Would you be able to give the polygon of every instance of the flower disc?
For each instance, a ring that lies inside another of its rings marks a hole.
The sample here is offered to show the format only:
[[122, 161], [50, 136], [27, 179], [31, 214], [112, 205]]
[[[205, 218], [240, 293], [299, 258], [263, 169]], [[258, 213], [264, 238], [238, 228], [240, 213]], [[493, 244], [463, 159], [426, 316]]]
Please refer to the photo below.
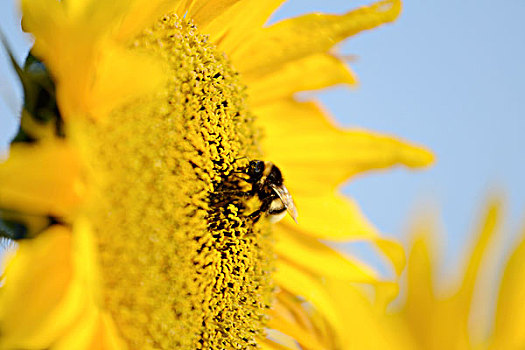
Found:
[[252, 208], [234, 194], [243, 188], [242, 180], [234, 177], [233, 171], [238, 170], [243, 157], [256, 155], [256, 133], [251, 116], [246, 107], [244, 89], [228, 62], [194, 27], [173, 15], [165, 17], [152, 28], [139, 35], [132, 44], [136, 51], [156, 55], [167, 63], [168, 88], [149, 99], [144, 99], [114, 110], [105, 121], [78, 119], [70, 124], [70, 136], [76, 143], [84, 163], [90, 190], [89, 199], [79, 212], [90, 221], [98, 243], [104, 306], [110, 311], [121, 334], [133, 348], [182, 348], [195, 349], [245, 348], [255, 344], [255, 336], [260, 335], [263, 328], [263, 311], [269, 305], [271, 289], [267, 275], [270, 269], [272, 257], [266, 224], [262, 221], [256, 224], [246, 218]]

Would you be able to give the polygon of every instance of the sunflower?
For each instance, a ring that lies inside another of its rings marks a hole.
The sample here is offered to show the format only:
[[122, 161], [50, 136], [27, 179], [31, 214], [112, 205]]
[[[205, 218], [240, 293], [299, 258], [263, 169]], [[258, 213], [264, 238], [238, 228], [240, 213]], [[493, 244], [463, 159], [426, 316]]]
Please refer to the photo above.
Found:
[[[373, 269], [332, 249], [320, 241], [370, 240], [390, 259], [399, 273], [404, 257], [397, 244], [381, 237], [361, 214], [355, 203], [338, 193], [338, 186], [350, 177], [371, 170], [400, 165], [415, 168], [430, 165], [433, 156], [426, 150], [386, 135], [337, 128], [315, 101], [298, 102], [293, 95], [297, 92], [356, 82], [354, 75], [330, 48], [345, 38], [396, 19], [402, 6], [398, 0], [381, 1], [340, 15], [309, 14], [264, 27], [266, 20], [283, 1], [229, 0], [149, 0], [85, 1], [23, 0], [23, 28], [36, 38], [24, 68], [16, 67], [24, 86], [25, 98], [20, 129], [11, 146], [9, 158], [0, 165], [0, 209], [7, 236], [20, 239], [18, 249], [8, 257], [0, 297], [0, 348], [105, 349], [129, 348], [240, 349], [255, 347], [286, 348], [286, 339], [305, 347], [341, 348], [352, 343], [341, 332], [343, 325], [337, 297], [328, 293], [327, 280], [346, 285], [359, 282], [376, 285], [378, 297], [392, 290], [392, 284], [382, 280]], [[272, 226], [265, 213], [255, 216], [262, 203], [250, 193], [246, 175], [247, 160], [271, 160], [282, 172], [301, 216], [297, 225], [288, 218]], [[300, 316], [315, 315], [316, 323], [303, 323]]]
[[[506, 263], [501, 265], [501, 282], [494, 287], [486, 288], [488, 281], [493, 280], [490, 275], [492, 266], [496, 266], [493, 247], [503, 238], [501, 226], [502, 206], [500, 198], [492, 198], [486, 206], [482, 219], [478, 225], [476, 236], [469, 254], [465, 256], [465, 265], [456, 288], [436, 282], [436, 253], [431, 242], [435, 232], [434, 225], [428, 222], [421, 222], [415, 228], [415, 233], [408, 260], [407, 273], [407, 299], [403, 306], [394, 316], [405, 328], [418, 348], [431, 349], [521, 349], [525, 347], [525, 337], [523, 331], [524, 320], [525, 284], [523, 273], [525, 266], [525, 230], [513, 248]], [[482, 317], [480, 308], [489, 308], [493, 316]], [[493, 298], [493, 292], [497, 292], [497, 298]]]

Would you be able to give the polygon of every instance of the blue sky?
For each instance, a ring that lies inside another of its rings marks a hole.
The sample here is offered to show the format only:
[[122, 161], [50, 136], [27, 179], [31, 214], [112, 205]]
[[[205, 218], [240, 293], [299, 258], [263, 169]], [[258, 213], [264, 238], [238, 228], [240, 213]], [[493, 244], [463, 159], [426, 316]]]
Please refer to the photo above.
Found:
[[[438, 208], [445, 233], [444, 241], [446, 251], [443, 257], [452, 266], [472, 237], [473, 225], [489, 192], [494, 191], [503, 192], [506, 199], [506, 233], [511, 239], [523, 222], [525, 211], [525, 93], [525, 2], [516, 0], [495, 1], [447, 0], [431, 1], [413, 0], [404, 2], [404, 11], [396, 23], [353, 37], [341, 46], [341, 53], [358, 55], [357, 61], [351, 64], [361, 80], [358, 90], [338, 88], [320, 94], [322, 100], [340, 123], [393, 134], [427, 146], [437, 154], [438, 162], [427, 171], [411, 172], [401, 169], [391, 172], [368, 175], [353, 181], [344, 188], [344, 192], [355, 197], [369, 218], [384, 232], [400, 237], [405, 235], [411, 219], [426, 207]], [[339, 12], [367, 2], [291, 0], [279, 12], [276, 19], [307, 11]]]
[[[394, 236], [403, 237], [410, 221], [428, 203], [439, 209], [446, 235], [446, 260], [454, 261], [471, 237], [472, 226], [489, 191], [495, 188], [505, 192], [509, 236], [519, 228], [525, 209], [525, 169], [523, 152], [525, 148], [525, 39], [525, 2], [517, 0], [494, 1], [453, 0], [423, 1], [405, 1], [403, 14], [396, 23], [357, 36], [342, 44], [339, 51], [357, 56], [357, 60], [350, 64], [360, 77], [360, 86], [355, 91], [342, 87], [319, 93], [319, 97], [342, 125], [360, 127], [396, 135], [427, 146], [436, 153], [439, 162], [427, 171], [411, 172], [402, 169], [360, 177], [344, 187], [344, 192], [356, 198], [369, 218], [383, 231]], [[5, 149], [16, 128], [16, 119], [11, 111], [18, 108], [21, 97], [20, 88], [14, 84], [7, 68], [7, 57], [0, 51], [0, 139], [0, 149]], [[362, 1], [289, 0], [275, 15], [273, 21], [310, 11], [341, 12], [366, 3]], [[29, 46], [17, 27], [18, 22], [12, 0], [1, 0], [0, 5], [0, 27], [13, 47], [17, 57], [21, 62]]]

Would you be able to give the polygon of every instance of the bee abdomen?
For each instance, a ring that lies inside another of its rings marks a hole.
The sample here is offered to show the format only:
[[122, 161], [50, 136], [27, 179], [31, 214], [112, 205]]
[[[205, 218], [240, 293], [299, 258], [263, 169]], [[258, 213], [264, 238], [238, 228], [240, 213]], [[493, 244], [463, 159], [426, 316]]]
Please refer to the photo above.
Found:
[[281, 220], [286, 214], [286, 207], [282, 201], [280, 200], [282, 199], [277, 198], [272, 201], [269, 209], [267, 212], [269, 221], [272, 223], [275, 223]]

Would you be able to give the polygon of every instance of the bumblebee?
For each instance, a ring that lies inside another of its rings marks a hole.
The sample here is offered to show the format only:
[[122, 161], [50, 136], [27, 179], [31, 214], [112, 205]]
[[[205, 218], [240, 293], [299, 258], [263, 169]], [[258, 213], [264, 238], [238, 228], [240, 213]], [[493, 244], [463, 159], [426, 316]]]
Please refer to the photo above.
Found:
[[279, 221], [288, 213], [296, 223], [298, 214], [292, 197], [288, 190], [284, 184], [282, 174], [279, 168], [269, 161], [251, 160], [248, 165], [245, 172], [248, 177], [246, 181], [252, 185], [252, 189], [247, 193], [252, 196], [257, 196], [262, 203], [259, 209], [249, 215], [255, 222], [258, 221], [262, 214], [266, 214], [271, 222], [275, 223]]

